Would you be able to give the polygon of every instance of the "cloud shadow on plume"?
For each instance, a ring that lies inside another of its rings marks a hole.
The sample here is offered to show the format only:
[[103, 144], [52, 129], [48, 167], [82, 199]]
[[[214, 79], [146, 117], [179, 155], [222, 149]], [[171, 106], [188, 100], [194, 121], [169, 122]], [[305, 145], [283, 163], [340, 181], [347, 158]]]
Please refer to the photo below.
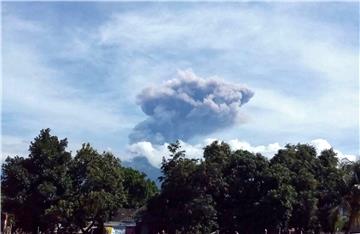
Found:
[[137, 97], [137, 103], [148, 117], [143, 121], [136, 125], [129, 137], [131, 143], [142, 141], [147, 141], [156, 144], [161, 144], [165, 142], [172, 142], [178, 139], [187, 140], [196, 135], [204, 135], [209, 134], [217, 130], [234, 125], [239, 119], [240, 107], [251, 99], [254, 94], [251, 90], [243, 86], [236, 84], [228, 83], [210, 78], [206, 79], [199, 77], [191, 71], [179, 71], [177, 78], [170, 80], [159, 86], [146, 88]]

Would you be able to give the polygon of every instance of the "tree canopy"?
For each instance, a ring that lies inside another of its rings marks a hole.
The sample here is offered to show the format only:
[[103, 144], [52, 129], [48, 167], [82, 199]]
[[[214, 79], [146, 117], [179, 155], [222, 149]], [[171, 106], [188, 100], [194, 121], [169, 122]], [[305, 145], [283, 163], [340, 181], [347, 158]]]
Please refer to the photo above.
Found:
[[110, 219], [113, 214], [121, 207], [132, 208], [138, 208], [144, 205], [148, 199], [158, 191], [155, 183], [146, 178], [144, 174], [132, 169], [122, 167], [120, 160], [108, 152], [99, 153], [88, 144], [84, 144], [74, 157], [66, 150], [67, 144], [67, 139], [60, 140], [50, 134], [50, 129], [44, 129], [31, 143], [29, 149], [29, 157], [25, 158], [17, 156], [13, 158], [7, 158], [2, 166], [1, 184], [2, 190], [2, 205], [3, 211], [13, 214], [15, 218], [15, 227], [26, 232], [38, 233], [36, 231], [50, 232], [56, 229], [58, 233], [68, 233], [80, 230], [84, 233], [88, 232], [92, 226], [96, 225], [100, 230], [104, 222]]
[[67, 140], [52, 136], [49, 129], [43, 129], [30, 145], [28, 157], [8, 157], [3, 164], [1, 177], [2, 209], [14, 217], [14, 228], [26, 232], [48, 232], [69, 233], [76, 232], [89, 233], [95, 225], [100, 233], [105, 222], [111, 219], [119, 208], [133, 208], [141, 210], [138, 217], [141, 223], [148, 226], [150, 233], [211, 233], [215, 231], [222, 233], [264, 233], [265, 229], [271, 232], [292, 229], [305, 233], [318, 233], [322, 231], [332, 233], [339, 230], [348, 231], [360, 226], [360, 162], [339, 161], [335, 152], [331, 149], [317, 152], [313, 146], [306, 144], [287, 145], [281, 149], [270, 159], [260, 154], [242, 150], [233, 151], [227, 143], [215, 141], [204, 148], [202, 159], [189, 159], [178, 141], [168, 145], [169, 155], [163, 158], [161, 169], [161, 187], [159, 192], [154, 182], [147, 178], [145, 174], [134, 169], [123, 167], [120, 160], [109, 152], [99, 152], [89, 144], [84, 144], [73, 156], [67, 149]]
[[[188, 158], [178, 142], [169, 145], [169, 158], [162, 163], [162, 184], [160, 193], [149, 201], [146, 211], [143, 215], [143, 221], [150, 225], [153, 233], [164, 231], [168, 233], [210, 233], [216, 231], [223, 233], [264, 233], [265, 229], [270, 230], [285, 230], [293, 228], [304, 233], [312, 233], [322, 231], [334, 233], [336, 230], [349, 229], [359, 222], [359, 201], [358, 162], [341, 165], [336, 158], [336, 154], [332, 149], [317, 153], [313, 146], [306, 144], [288, 145], [269, 160], [262, 155], [243, 150], [232, 151], [226, 143], [216, 141], [204, 148], [203, 160], [196, 160]], [[346, 222], [340, 222], [345, 218]]]

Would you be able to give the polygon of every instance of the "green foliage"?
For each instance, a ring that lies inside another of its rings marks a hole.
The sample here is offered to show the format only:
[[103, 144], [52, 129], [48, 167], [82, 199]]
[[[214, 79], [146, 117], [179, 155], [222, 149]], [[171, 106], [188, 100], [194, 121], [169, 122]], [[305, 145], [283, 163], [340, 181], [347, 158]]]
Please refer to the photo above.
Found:
[[67, 143], [66, 139], [60, 140], [55, 136], [51, 136], [49, 128], [41, 131], [39, 136], [31, 143], [29, 149], [30, 153], [28, 158], [16, 157], [12, 159], [8, 157], [2, 167], [2, 174], [1, 181], [3, 201], [3, 209], [6, 211], [15, 215], [16, 225], [25, 231], [36, 232], [37, 230], [44, 231], [52, 230], [55, 228], [57, 221], [56, 217], [48, 214], [47, 210], [60, 201], [62, 197], [67, 195], [71, 187], [71, 180], [69, 176], [69, 166], [71, 162], [71, 157], [70, 153], [66, 151]]
[[288, 184], [290, 171], [285, 167], [278, 165], [271, 167], [267, 159], [259, 155], [255, 155], [247, 151], [240, 151], [232, 152], [228, 144], [215, 142], [204, 148], [204, 162], [185, 158], [185, 152], [180, 149], [179, 141], [169, 146], [170, 155], [169, 159], [163, 161], [162, 168], [164, 176], [160, 194], [149, 202], [147, 211], [142, 218], [152, 225], [153, 232], [164, 230], [170, 233], [209, 233], [219, 229], [221, 233], [233, 233], [237, 231], [252, 233], [261, 233], [266, 228], [284, 227], [288, 222], [295, 196], [295, 189]]
[[109, 220], [119, 208], [142, 208], [141, 221], [149, 225], [151, 233], [166, 231], [166, 233], [210, 233], [218, 230], [222, 233], [263, 233], [265, 228], [269, 230], [293, 228], [308, 233], [323, 231], [333, 233], [340, 228], [350, 230], [360, 225], [360, 162], [338, 162], [336, 154], [332, 149], [323, 151], [318, 156], [314, 147], [306, 144], [288, 145], [279, 151], [270, 161], [261, 155], [242, 150], [232, 151], [226, 143], [216, 141], [204, 148], [204, 160], [197, 160], [187, 158], [178, 141], [168, 146], [170, 156], [163, 159], [161, 170], [163, 175], [160, 179], [162, 183], [160, 193], [153, 181], [148, 180], [145, 175], [133, 169], [122, 167], [120, 160], [110, 153], [99, 153], [88, 144], [84, 144], [74, 157], [66, 150], [67, 139], [60, 140], [55, 136], [50, 136], [50, 129], [45, 129], [34, 139], [29, 148], [29, 157], [25, 158], [21, 157], [7, 158], [2, 166], [1, 182], [2, 192], [2, 210], [13, 215], [14, 227], [22, 231], [35, 233], [39, 231], [51, 233], [57, 228], [57, 233], [89, 232], [92, 226], [102, 227], [105, 221]]
[[41, 131], [39, 136], [32, 142], [29, 149], [30, 153], [28, 158], [17, 157], [7, 158], [2, 167], [1, 183], [2, 191], [2, 205], [3, 211], [13, 214], [15, 218], [15, 227], [24, 231], [35, 233], [39, 230], [43, 232], [52, 232], [57, 228], [57, 233], [72, 233], [80, 230], [84, 233], [88, 232], [93, 225], [100, 227], [121, 207], [138, 208], [158, 191], [153, 181], [146, 179], [144, 174], [134, 170], [122, 167], [119, 159], [110, 153], [99, 153], [88, 144], [84, 144], [74, 157], [66, 150], [67, 144], [67, 139], [60, 140], [55, 136], [51, 136], [49, 128]]
[[272, 165], [270, 164], [269, 168], [266, 174], [267, 179], [266, 182], [270, 187], [268, 187], [266, 195], [263, 199], [264, 205], [268, 208], [267, 221], [267, 226], [270, 228], [287, 228], [292, 212], [296, 194], [295, 188], [293, 186], [290, 182], [290, 175], [291, 173], [289, 169], [283, 166], [278, 164]]
[[347, 230], [350, 231], [354, 228], [360, 228], [360, 162], [359, 161], [355, 162], [343, 162], [342, 167], [345, 173], [343, 179], [344, 179], [345, 187], [343, 199], [343, 204], [347, 211], [348, 215], [348, 219]]
[[[263, 233], [265, 228], [269, 230], [294, 228], [305, 233], [317, 232], [321, 230], [332, 232], [344, 226], [344, 219], [339, 215], [345, 198], [350, 209], [350, 222], [356, 223], [359, 216], [359, 204], [358, 182], [359, 174], [357, 164], [347, 166], [348, 172], [339, 167], [335, 152], [331, 149], [324, 151], [318, 156], [314, 147], [304, 144], [288, 145], [277, 153], [270, 161], [260, 155], [241, 150], [233, 152], [226, 143], [216, 141], [204, 148], [204, 160], [199, 161], [186, 158], [185, 152], [181, 148], [179, 142], [169, 145], [170, 156], [168, 160], [163, 159], [162, 170], [163, 174], [161, 192], [149, 202], [142, 220], [152, 225], [153, 232], [164, 230], [168, 233], [207, 233], [218, 230], [222, 233]], [[346, 176], [347, 183], [343, 182]]]
[[73, 180], [73, 191], [70, 197], [67, 198], [68, 206], [72, 208], [71, 216], [67, 218], [73, 220], [70, 223], [74, 224], [84, 232], [90, 223], [91, 226], [95, 224], [101, 226], [114, 212], [125, 204], [125, 193], [123, 187], [123, 172], [119, 160], [114, 157], [111, 153], [106, 153], [100, 154], [88, 144], [84, 144], [74, 158], [70, 170], [71, 176]]
[[143, 206], [149, 198], [153, 197], [158, 191], [158, 189], [154, 181], [147, 179], [145, 174], [131, 168], [123, 168], [124, 176], [124, 180], [123, 184], [126, 195], [126, 200], [125, 207], [130, 208], [139, 208]]
[[271, 163], [273, 165], [279, 164], [285, 166], [291, 171], [290, 178], [290, 183], [294, 188], [296, 192], [295, 200], [290, 220], [290, 226], [294, 227], [305, 232], [318, 229], [318, 222], [316, 214], [317, 212], [318, 197], [317, 191], [318, 181], [316, 177], [316, 172], [318, 171], [319, 165], [316, 155], [316, 151], [315, 148], [309, 145], [303, 145], [299, 144], [297, 145], [287, 145], [285, 149], [281, 150], [272, 158]]
[[205, 163], [211, 173], [209, 179], [209, 192], [213, 195], [216, 202], [216, 208], [218, 215], [219, 228], [222, 233], [231, 233], [242, 230], [251, 233], [263, 232], [265, 228], [273, 228], [286, 224], [289, 214], [288, 210], [292, 208], [292, 201], [294, 194], [294, 189], [290, 186], [284, 186], [283, 183], [287, 178], [288, 170], [277, 171], [277, 169], [287, 169], [285, 168], [270, 168], [270, 164], [264, 157], [259, 154], [255, 155], [247, 151], [239, 150], [235, 152], [231, 152], [229, 146], [224, 143], [219, 144], [215, 142], [205, 149]]
[[216, 230], [215, 213], [213, 206], [213, 201], [211, 197], [206, 194], [202, 185], [203, 173], [196, 160], [185, 158], [184, 151], [181, 151], [179, 142], [169, 145], [170, 156], [169, 160], [163, 159], [162, 169], [163, 175], [162, 180], [161, 193], [149, 202], [148, 208], [142, 219], [151, 226], [153, 234], [164, 229], [168, 233], [209, 233], [214, 230]]
[[319, 185], [318, 190], [319, 194], [318, 213], [318, 218], [321, 225], [322, 229], [327, 232], [335, 232], [338, 224], [341, 218], [340, 215], [340, 210], [342, 202], [342, 198], [344, 194], [344, 190], [345, 186], [343, 179], [343, 171], [338, 168], [338, 161], [336, 157], [336, 153], [332, 149], [321, 152], [319, 157], [320, 165], [318, 172], [318, 177]]

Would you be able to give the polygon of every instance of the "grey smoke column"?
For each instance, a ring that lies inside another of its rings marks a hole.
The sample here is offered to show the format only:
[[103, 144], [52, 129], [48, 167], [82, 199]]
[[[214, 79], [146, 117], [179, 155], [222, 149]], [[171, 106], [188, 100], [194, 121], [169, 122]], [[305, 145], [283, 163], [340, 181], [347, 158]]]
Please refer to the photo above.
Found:
[[141, 107], [142, 111], [148, 116], [147, 119], [141, 122], [134, 127], [133, 131], [129, 136], [131, 143], [142, 141], [148, 141], [156, 144], [160, 144], [166, 142], [172, 142], [177, 139], [186, 140], [196, 135], [202, 135], [211, 133], [222, 128], [231, 126], [237, 122], [240, 107], [249, 101], [253, 95], [252, 91], [244, 87], [237, 84], [226, 83], [212, 79], [206, 79], [196, 76], [192, 71], [180, 71], [177, 78], [170, 80], [160, 86], [145, 88], [137, 97], [137, 102]]

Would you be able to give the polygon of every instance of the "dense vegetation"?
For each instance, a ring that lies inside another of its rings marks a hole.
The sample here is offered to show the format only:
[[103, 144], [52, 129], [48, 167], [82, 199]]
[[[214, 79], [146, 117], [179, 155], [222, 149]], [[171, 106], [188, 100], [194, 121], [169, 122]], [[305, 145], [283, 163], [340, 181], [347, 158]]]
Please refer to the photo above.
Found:
[[135, 170], [122, 167], [120, 161], [110, 153], [106, 152], [100, 154], [88, 144], [84, 144], [74, 157], [66, 150], [67, 144], [67, 139], [60, 140], [55, 136], [51, 136], [49, 128], [41, 131], [39, 136], [29, 146], [30, 155], [25, 158], [21, 157], [7, 158], [2, 166], [1, 184], [2, 200], [2, 210], [13, 215], [14, 227], [26, 232], [38, 233], [38, 231], [45, 232], [51, 232], [56, 229], [61, 233], [72, 233], [80, 230], [84, 233], [88, 232], [92, 226], [101, 227], [120, 207], [131, 208], [138, 208], [144, 205], [149, 197], [153, 196], [158, 191], [155, 183], [147, 179], [145, 175]]
[[265, 228], [270, 232], [277, 233], [281, 230], [295, 229], [300, 233], [317, 233], [323, 231], [332, 233], [342, 229], [348, 230], [359, 224], [360, 192], [359, 180], [360, 176], [360, 166], [359, 162], [344, 161], [340, 164], [333, 149], [323, 151], [318, 157], [314, 147], [304, 144], [288, 145], [269, 160], [259, 154], [254, 154], [244, 150], [231, 151], [229, 145], [224, 143], [214, 142], [204, 148], [204, 160], [187, 159], [178, 142], [169, 146], [170, 158], [163, 161], [162, 168], [163, 175], [161, 188], [161, 192], [149, 201], [147, 210], [143, 215], [143, 221], [148, 223], [154, 233], [164, 230], [168, 233], [210, 233], [218, 229], [222, 233], [264, 233]]
[[332, 149], [318, 153], [312, 146], [304, 144], [288, 145], [269, 160], [261, 155], [242, 150], [232, 151], [226, 143], [214, 142], [204, 148], [203, 160], [188, 159], [178, 142], [169, 145], [170, 156], [162, 161], [161, 191], [157, 190], [155, 184], [138, 171], [123, 167], [118, 159], [108, 152], [99, 153], [88, 144], [84, 144], [73, 157], [67, 150], [67, 139], [60, 140], [55, 136], [50, 136], [50, 129], [44, 129], [29, 146], [29, 157], [7, 158], [2, 167], [1, 183], [2, 193], [2, 210], [13, 215], [14, 227], [27, 232], [51, 232], [56, 229], [62, 233], [82, 232], [87, 234], [92, 226], [101, 227], [120, 208], [143, 208], [138, 220], [150, 228], [150, 233], [197, 233], [210, 233], [217, 230], [221, 233], [264, 233], [264, 230], [286, 230], [292, 228], [305, 233], [334, 232], [341, 229], [349, 230], [360, 223], [360, 162], [339, 161]]

